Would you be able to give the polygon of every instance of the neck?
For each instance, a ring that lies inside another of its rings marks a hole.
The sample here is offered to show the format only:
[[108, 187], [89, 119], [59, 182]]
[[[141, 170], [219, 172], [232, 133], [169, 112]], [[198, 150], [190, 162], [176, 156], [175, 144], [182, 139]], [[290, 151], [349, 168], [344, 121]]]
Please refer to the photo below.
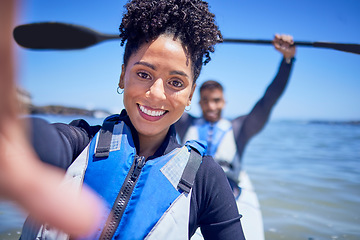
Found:
[[140, 156], [144, 156], [145, 158], [146, 159], [151, 156], [155, 154], [156, 151], [161, 145], [165, 139], [166, 135], [156, 136], [146, 136], [139, 134], [139, 151], [138, 155]]

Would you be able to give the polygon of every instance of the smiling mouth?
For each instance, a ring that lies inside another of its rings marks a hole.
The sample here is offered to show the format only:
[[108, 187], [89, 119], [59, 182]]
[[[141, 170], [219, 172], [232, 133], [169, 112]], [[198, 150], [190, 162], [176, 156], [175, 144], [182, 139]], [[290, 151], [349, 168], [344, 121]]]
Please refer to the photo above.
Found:
[[207, 116], [216, 117], [218, 116], [218, 112], [216, 111], [208, 111], [205, 113]]
[[139, 108], [141, 111], [142, 112], [147, 115], [153, 117], [158, 117], [163, 115], [168, 111], [164, 110], [152, 110], [148, 109], [145, 107], [139, 104]]

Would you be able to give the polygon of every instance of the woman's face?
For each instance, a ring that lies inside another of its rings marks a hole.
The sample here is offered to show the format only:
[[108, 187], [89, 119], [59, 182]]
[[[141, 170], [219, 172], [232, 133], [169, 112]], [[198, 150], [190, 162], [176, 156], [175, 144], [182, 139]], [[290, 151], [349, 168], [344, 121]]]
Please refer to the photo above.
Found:
[[124, 89], [124, 105], [132, 123], [138, 132], [139, 136], [154, 137], [165, 137], [168, 131], [170, 125], [177, 121], [181, 116], [186, 106], [190, 104], [195, 87], [193, 84], [193, 77], [191, 65], [191, 61], [187, 59], [184, 49], [180, 42], [171, 37], [162, 35], [155, 40], [144, 44], [129, 58], [126, 69], [123, 64], [119, 87]]

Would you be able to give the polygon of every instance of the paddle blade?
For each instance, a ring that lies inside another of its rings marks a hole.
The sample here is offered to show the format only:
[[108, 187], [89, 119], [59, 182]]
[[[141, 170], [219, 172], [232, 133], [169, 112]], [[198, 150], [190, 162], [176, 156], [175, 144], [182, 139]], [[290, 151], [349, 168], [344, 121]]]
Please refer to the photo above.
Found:
[[340, 43], [322, 42], [314, 42], [313, 45], [314, 47], [329, 48], [338, 50], [351, 53], [360, 54], [360, 44], [346, 44]]
[[51, 22], [45, 22], [43, 23], [39, 23], [27, 24], [18, 26], [14, 29], [13, 34], [15, 41], [21, 46], [26, 48], [37, 49], [79, 49], [88, 47], [93, 45], [99, 42], [97, 37], [93, 30], [82, 27], [81, 29], [75, 25], [61, 23]]

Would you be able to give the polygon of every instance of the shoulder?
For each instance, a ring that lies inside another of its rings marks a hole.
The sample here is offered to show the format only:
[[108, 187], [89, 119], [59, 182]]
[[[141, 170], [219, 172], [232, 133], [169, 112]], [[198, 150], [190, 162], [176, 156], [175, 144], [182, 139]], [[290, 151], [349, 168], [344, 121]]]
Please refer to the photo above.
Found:
[[206, 174], [213, 173], [218, 175], [218, 174], [222, 175], [224, 174], [222, 169], [220, 165], [217, 163], [215, 161], [212, 156], [207, 155], [202, 157], [202, 162], [199, 169], [200, 173], [198, 174]]
[[92, 138], [97, 128], [89, 126], [87, 122], [83, 120], [78, 120], [70, 124], [56, 123], [51, 124], [41, 118], [33, 117], [30, 120], [31, 128], [31, 142], [36, 153], [43, 162], [66, 169], [77, 156], [86, 146]]
[[89, 143], [91, 140], [99, 130], [102, 127], [98, 125], [94, 126], [90, 126], [85, 120], [81, 119], [73, 120], [70, 124], [58, 123], [53, 124], [53, 125], [61, 136], [67, 141], [69, 145], [73, 154], [73, 159], [75, 159]]
[[78, 128], [80, 130], [81, 130], [87, 134], [88, 134], [88, 136], [92, 138], [100, 129], [102, 127], [99, 125], [90, 126], [87, 121], [86, 121], [82, 119], [76, 119], [78, 120], [73, 120], [69, 125], [73, 127]]
[[[219, 164], [210, 156], [205, 156], [202, 158], [202, 162], [200, 165], [198, 172], [196, 176], [195, 181], [196, 186], [200, 186], [203, 190], [209, 191], [205, 193], [210, 195], [216, 191], [224, 187], [226, 188], [228, 184], [227, 178], [223, 170]], [[205, 194], [204, 192], [201, 194]]]
[[219, 164], [215, 162], [215, 160], [210, 156], [204, 156], [201, 163], [195, 179], [195, 183], [194, 185], [196, 189], [196, 193], [203, 197], [209, 198], [218, 191], [222, 191], [225, 186], [225, 190], [229, 185], [225, 174], [223, 170]]

